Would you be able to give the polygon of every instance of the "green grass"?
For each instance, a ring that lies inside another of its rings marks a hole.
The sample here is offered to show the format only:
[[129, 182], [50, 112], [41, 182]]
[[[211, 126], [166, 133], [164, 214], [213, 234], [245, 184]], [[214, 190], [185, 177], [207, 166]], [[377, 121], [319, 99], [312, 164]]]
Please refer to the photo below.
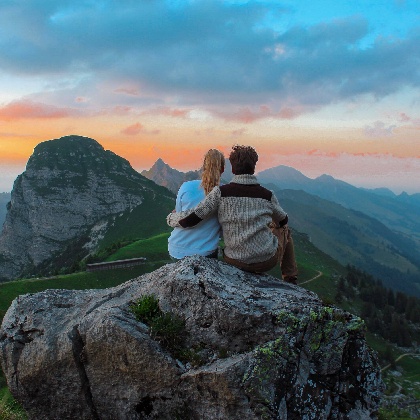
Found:
[[113, 261], [141, 257], [145, 257], [149, 260], [162, 260], [169, 261], [170, 259], [167, 248], [168, 248], [168, 240], [170, 233], [163, 233], [147, 239], [139, 240], [119, 249], [116, 252], [106, 259], [106, 261]]
[[149, 238], [162, 232], [170, 232], [171, 228], [166, 225], [166, 217], [174, 207], [175, 203], [173, 198], [162, 196], [153, 196], [152, 192], [144, 191], [145, 198], [143, 203], [132, 211], [128, 211], [117, 217], [115, 219], [102, 240], [100, 245], [101, 249], [105, 248], [122, 239], [133, 240], [144, 239]]
[[24, 410], [20, 406], [13, 398], [10, 393], [5, 383], [2, 386], [2, 378], [0, 375], [0, 420], [26, 420], [27, 416]]
[[[383, 379], [387, 387], [386, 393], [392, 401], [393, 395], [401, 388], [400, 392], [408, 397], [418, 401], [420, 400], [420, 389], [419, 385], [420, 379], [420, 359], [411, 356], [407, 356], [396, 363], [395, 371], [396, 370], [401, 373], [401, 376], [394, 376], [391, 368], [383, 372]], [[386, 409], [382, 407], [380, 419], [389, 420], [387, 419], [398, 420], [396, 419], [405, 420], [412, 419], [404, 409], [400, 409], [394, 406]]]
[[407, 356], [403, 358], [397, 362], [397, 366], [401, 366], [403, 374], [401, 378], [403, 388], [407, 390], [412, 387], [413, 391], [413, 395], [418, 399], [420, 399], [420, 390], [417, 384], [420, 382], [420, 355], [416, 357], [412, 356]]
[[[322, 300], [329, 301], [333, 301], [336, 293], [336, 284], [338, 276], [345, 274], [345, 268], [340, 264], [329, 256], [318, 249], [309, 241], [307, 235], [294, 231], [292, 233], [298, 269], [298, 284], [305, 288], [318, 294]], [[281, 274], [278, 266], [269, 272], [274, 276], [280, 278]], [[323, 274], [312, 282], [304, 283], [316, 276], [321, 272]]]
[[73, 289], [77, 290], [109, 288], [141, 275], [155, 270], [165, 263], [163, 262], [148, 262], [148, 263], [130, 268], [122, 269], [116, 269], [104, 271], [90, 272], [81, 272], [49, 278], [19, 280], [0, 284], [0, 320], [2, 320], [6, 311], [13, 300], [18, 296], [23, 294], [39, 292], [48, 289]]

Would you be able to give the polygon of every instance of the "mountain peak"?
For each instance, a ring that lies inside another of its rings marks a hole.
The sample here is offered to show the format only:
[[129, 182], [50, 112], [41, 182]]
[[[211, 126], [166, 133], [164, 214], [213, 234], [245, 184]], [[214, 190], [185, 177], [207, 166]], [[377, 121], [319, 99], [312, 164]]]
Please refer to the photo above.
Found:
[[141, 172], [141, 175], [151, 180], [157, 184], [165, 187], [171, 191], [176, 194], [180, 186], [183, 182], [191, 180], [200, 178], [199, 171], [189, 171], [188, 173], [184, 173], [172, 168], [167, 164], [160, 158], [159, 158], [149, 170], [145, 170]]
[[27, 164], [27, 170], [34, 170], [46, 169], [55, 170], [80, 170], [84, 172], [91, 171], [110, 171], [110, 169], [121, 169], [134, 171], [127, 160], [114, 154], [113, 152], [107, 151], [95, 140], [91, 138], [77, 135], [70, 135], [56, 139], [44, 141], [36, 146], [32, 155]]
[[39, 143], [29, 160], [26, 169], [15, 181], [7, 214], [0, 240], [0, 279], [11, 279], [28, 273], [43, 272], [50, 273], [55, 264], [71, 265], [75, 260], [79, 260], [96, 249], [105, 236], [105, 232], [112, 230], [116, 222], [114, 218], [124, 213], [142, 212], [143, 204], [147, 202], [156, 214], [163, 210], [162, 218], [167, 214], [165, 208], [169, 211], [170, 207], [162, 207], [162, 202], [172, 205], [171, 194], [146, 179], [133, 169], [128, 161], [110, 151], [106, 151], [96, 140], [80, 136], [68, 136]]
[[152, 167], [152, 168], [154, 167], [161, 168], [165, 167], [169, 167], [169, 165], [162, 160], [164, 159], [158, 158], [157, 160]]
[[104, 150], [104, 148], [95, 140], [91, 138], [83, 136], [77, 135], [69, 135], [56, 139], [48, 140], [40, 143], [35, 147], [34, 152], [41, 153], [46, 151], [50, 152], [61, 152], [59, 153], [73, 152], [80, 149], [83, 150], [89, 149]]
[[317, 180], [322, 181], [326, 182], [324, 181], [333, 182], [337, 180], [332, 176], [327, 174], [324, 174], [320, 175], [320, 176], [315, 179]]
[[305, 185], [313, 181], [307, 177], [299, 171], [291, 167], [283, 165], [279, 165], [279, 166], [262, 171], [257, 174], [258, 179], [262, 182], [269, 183], [273, 182], [278, 183], [285, 189], [301, 189]]

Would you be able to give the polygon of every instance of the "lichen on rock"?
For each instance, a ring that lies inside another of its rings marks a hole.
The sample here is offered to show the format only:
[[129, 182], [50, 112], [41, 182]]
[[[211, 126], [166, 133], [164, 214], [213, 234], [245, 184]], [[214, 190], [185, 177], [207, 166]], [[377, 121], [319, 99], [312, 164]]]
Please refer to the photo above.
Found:
[[[337, 308], [324, 306], [315, 294], [266, 275], [252, 275], [215, 260], [195, 256], [189, 257], [111, 289], [82, 291], [48, 291], [16, 298], [3, 320], [0, 338], [2, 364], [11, 392], [28, 412], [31, 418], [130, 419], [318, 419], [375, 418], [383, 386], [375, 354], [366, 346], [363, 322], [358, 318]], [[157, 296], [161, 313], [172, 313], [185, 321], [185, 335], [182, 341], [186, 353], [191, 352], [199, 357], [199, 363], [188, 363], [163, 345], [150, 334], [149, 326], [136, 319], [129, 307], [144, 295]]]

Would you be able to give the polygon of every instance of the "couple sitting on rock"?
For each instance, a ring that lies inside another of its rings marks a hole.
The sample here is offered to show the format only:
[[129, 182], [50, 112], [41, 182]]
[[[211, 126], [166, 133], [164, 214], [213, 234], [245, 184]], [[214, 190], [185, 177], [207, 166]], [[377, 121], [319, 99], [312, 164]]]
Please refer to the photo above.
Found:
[[225, 245], [224, 252], [224, 261], [245, 271], [256, 273], [262, 273], [274, 268], [279, 262], [284, 281], [297, 284], [297, 271], [292, 238], [287, 224], [288, 218], [273, 192], [261, 186], [254, 175], [258, 154], [251, 146], [233, 146], [229, 158], [234, 176], [229, 184], [219, 185], [225, 162], [223, 154], [215, 149], [208, 150], [204, 158], [202, 180], [185, 182], [180, 188], [176, 200], [176, 210], [167, 216], [168, 225], [175, 228], [169, 239], [169, 252], [172, 257], [178, 259], [195, 254], [217, 258], [220, 232], [223, 236]]

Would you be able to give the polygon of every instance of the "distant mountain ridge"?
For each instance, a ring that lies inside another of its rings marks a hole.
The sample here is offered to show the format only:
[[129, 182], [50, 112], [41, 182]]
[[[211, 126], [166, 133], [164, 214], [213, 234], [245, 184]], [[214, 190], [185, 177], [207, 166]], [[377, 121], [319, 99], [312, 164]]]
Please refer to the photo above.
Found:
[[[399, 202], [396, 197], [383, 197], [375, 193], [358, 188], [327, 175], [323, 175], [315, 179], [310, 179], [292, 167], [280, 166], [257, 174], [258, 180], [267, 187], [274, 190], [284, 208], [289, 214], [291, 226], [303, 233], [308, 234], [314, 244], [321, 250], [341, 263], [354, 265], [382, 279], [387, 286], [420, 296], [420, 242], [417, 238], [418, 226], [418, 210], [410, 204]], [[155, 177], [157, 183], [160, 177]], [[166, 174], [159, 174], [164, 178]], [[351, 205], [360, 202], [359, 205]]]
[[381, 189], [379, 194], [370, 190], [355, 187], [352, 185], [328, 175], [323, 175], [314, 179], [309, 178], [293, 168], [281, 165], [258, 173], [258, 178], [262, 183], [276, 187], [278, 189], [289, 189], [302, 190], [306, 192], [339, 204], [347, 208], [362, 212], [403, 233], [410, 236], [414, 236], [420, 240], [420, 212], [416, 204], [418, 196], [417, 194], [410, 196], [404, 193], [398, 196], [394, 194], [393, 196]]
[[[105, 151], [99, 143], [90, 138], [78, 136], [67, 136], [61, 138], [40, 143], [35, 149], [27, 164], [25, 172], [16, 178], [11, 196], [11, 202], [0, 238], [0, 279], [11, 279], [27, 274], [31, 275], [78, 262], [81, 258], [98, 249], [102, 243], [111, 242], [113, 237], [123, 234], [127, 237], [131, 237], [143, 229], [150, 234], [159, 233], [166, 228], [165, 217], [173, 207], [174, 197], [167, 189], [159, 186], [142, 176], [131, 167], [129, 162], [110, 151]], [[147, 217], [150, 213], [154, 215], [154, 220]], [[118, 234], [112, 233], [118, 230]]]
[[283, 190], [273, 189], [281, 204], [288, 213], [291, 227], [309, 235], [310, 241], [318, 248], [344, 265], [353, 265], [381, 279], [387, 287], [400, 290], [420, 297], [420, 247], [417, 241], [391, 229], [386, 225], [362, 212], [346, 208], [338, 204], [305, 192], [301, 190]]

